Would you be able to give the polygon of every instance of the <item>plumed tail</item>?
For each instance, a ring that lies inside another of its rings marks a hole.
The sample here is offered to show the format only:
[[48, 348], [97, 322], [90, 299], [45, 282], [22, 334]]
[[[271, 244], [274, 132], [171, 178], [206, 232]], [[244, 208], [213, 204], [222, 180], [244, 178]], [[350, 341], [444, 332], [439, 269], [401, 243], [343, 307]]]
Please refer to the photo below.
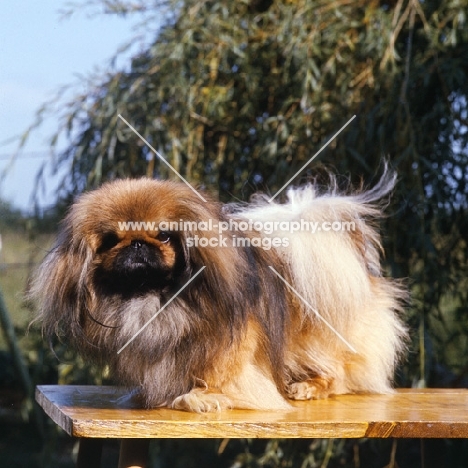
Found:
[[[383, 208], [387, 203], [386, 199], [394, 187], [397, 176], [386, 168], [378, 183], [370, 189], [344, 192], [338, 190], [336, 178], [332, 180], [329, 189], [325, 190], [313, 183], [288, 190], [286, 203], [270, 203], [257, 199], [252, 206], [241, 213], [244, 218], [262, 222], [264, 226], [269, 223], [277, 228], [262, 235], [282, 239], [279, 252], [290, 271], [291, 280], [299, 308], [302, 323], [309, 323], [315, 330], [320, 331], [308, 351], [311, 362], [317, 361], [333, 375], [338, 364], [328, 357], [350, 352], [357, 355], [361, 363], [358, 371], [345, 379], [352, 386], [339, 391], [386, 391], [396, 362], [404, 346], [405, 328], [399, 317], [405, 295], [404, 289], [395, 281], [383, 276], [380, 257], [382, 252], [378, 223], [383, 216]], [[347, 346], [338, 336], [342, 336], [351, 346]]]
[[379, 206], [386, 205], [385, 200], [392, 192], [396, 184], [397, 179], [397, 175], [395, 171], [390, 170], [387, 163], [385, 163], [383, 173], [378, 182], [374, 186], [355, 195], [357, 201], [361, 203], [368, 204], [378, 204]]

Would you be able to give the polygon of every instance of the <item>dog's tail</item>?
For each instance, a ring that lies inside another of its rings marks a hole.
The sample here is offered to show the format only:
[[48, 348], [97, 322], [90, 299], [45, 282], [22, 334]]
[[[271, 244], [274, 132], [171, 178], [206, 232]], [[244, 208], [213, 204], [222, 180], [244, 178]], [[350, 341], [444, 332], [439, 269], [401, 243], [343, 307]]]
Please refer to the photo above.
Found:
[[338, 189], [338, 180], [332, 175], [325, 189], [314, 182], [288, 190], [286, 203], [269, 203], [266, 197], [257, 197], [249, 207], [240, 213], [243, 218], [252, 220], [252, 224], [263, 228], [263, 235], [277, 241], [280, 253], [289, 266], [295, 290], [304, 300], [306, 314], [313, 318], [317, 314], [332, 323], [341, 330], [345, 330], [355, 318], [355, 311], [372, 301], [374, 285], [380, 282], [394, 298], [389, 308], [399, 309], [399, 299], [404, 295], [397, 283], [383, 279], [381, 260], [382, 251], [379, 224], [396, 180], [396, 174], [385, 167], [383, 174], [377, 184], [368, 189], [361, 188], [355, 191]]

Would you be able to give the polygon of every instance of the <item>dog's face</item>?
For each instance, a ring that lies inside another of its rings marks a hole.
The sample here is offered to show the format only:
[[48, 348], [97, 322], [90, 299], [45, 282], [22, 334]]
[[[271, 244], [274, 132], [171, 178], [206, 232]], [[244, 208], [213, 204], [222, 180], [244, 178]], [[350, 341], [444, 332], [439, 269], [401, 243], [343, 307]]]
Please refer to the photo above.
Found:
[[[70, 278], [70, 287], [86, 278], [87, 286], [95, 296], [120, 295], [125, 297], [140, 296], [148, 292], [174, 291], [179, 288], [197, 271], [203, 266], [213, 266], [203, 274], [213, 285], [221, 282], [235, 289], [237, 283], [237, 271], [243, 268], [244, 259], [240, 257], [229, 241], [228, 248], [204, 247], [188, 247], [187, 239], [194, 236], [205, 237], [218, 237], [217, 222], [223, 219], [221, 205], [205, 194], [207, 202], [202, 201], [195, 192], [184, 184], [146, 179], [114, 181], [82, 196], [73, 206], [64, 221], [63, 228], [58, 240], [57, 258]], [[202, 223], [206, 226], [212, 223], [214, 227], [206, 229], [197, 227]], [[181, 223], [192, 227], [180, 229]], [[180, 227], [174, 230], [173, 225]]]
[[187, 219], [207, 218], [206, 206], [201, 207], [200, 202], [190, 189], [176, 184], [146, 180], [128, 181], [114, 183], [111, 190], [102, 189], [85, 195], [75, 204], [66, 221], [70, 237], [85, 243], [90, 252], [89, 264], [96, 290], [110, 294], [115, 293], [124, 295], [141, 294], [151, 290], [161, 290], [178, 286], [184, 280], [191, 265], [185, 241], [186, 232], [160, 228]]
[[160, 289], [169, 285], [182, 275], [186, 260], [183, 247], [178, 234], [160, 230], [144, 230], [126, 231], [117, 229], [97, 234], [96, 248], [93, 263], [95, 267], [95, 280], [104, 286], [113, 287], [116, 291], [129, 292], [136, 290]]

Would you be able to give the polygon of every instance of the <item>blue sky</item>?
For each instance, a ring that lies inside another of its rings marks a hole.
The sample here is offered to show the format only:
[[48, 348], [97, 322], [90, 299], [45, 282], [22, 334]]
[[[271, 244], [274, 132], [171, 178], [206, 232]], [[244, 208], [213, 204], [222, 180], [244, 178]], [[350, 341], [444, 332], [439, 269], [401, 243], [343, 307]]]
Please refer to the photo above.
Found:
[[[24, 132], [34, 119], [35, 111], [63, 85], [79, 82], [79, 76], [87, 75], [97, 68], [105, 68], [109, 60], [121, 45], [129, 41], [133, 35], [133, 28], [141, 18], [135, 17], [123, 18], [102, 14], [89, 17], [90, 11], [85, 9], [74, 14], [65, 20], [58, 12], [69, 4], [67, 0], [49, 0], [42, 2], [35, 0], [22, 0], [17, 2], [9, 1], [0, 6], [0, 174], [8, 164], [10, 156], [17, 147], [17, 143], [8, 141]], [[28, 209], [30, 203], [35, 176], [47, 153], [47, 141], [54, 132], [55, 123], [49, 120], [44, 127], [34, 133], [29, 143], [0, 184], [0, 197], [23, 209]], [[50, 204], [54, 198], [47, 193], [42, 199], [44, 204]], [[50, 191], [53, 191], [53, 179], [50, 178]]]

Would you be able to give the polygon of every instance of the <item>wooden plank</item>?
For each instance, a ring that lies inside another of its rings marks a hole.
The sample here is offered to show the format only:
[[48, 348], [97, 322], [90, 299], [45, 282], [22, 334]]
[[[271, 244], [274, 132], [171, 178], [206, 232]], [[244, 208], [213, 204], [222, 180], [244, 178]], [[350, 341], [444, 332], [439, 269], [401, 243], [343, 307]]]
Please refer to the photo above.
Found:
[[292, 409], [287, 411], [269, 411], [231, 410], [207, 414], [196, 414], [162, 408], [149, 410], [141, 408], [127, 396], [127, 390], [116, 387], [76, 386], [38, 386], [35, 398], [48, 415], [70, 435], [78, 437], [123, 438], [358, 438], [362, 437], [385, 438], [389, 437], [422, 438], [468, 438], [468, 390], [463, 389], [437, 390], [402, 389], [391, 395], [342, 395], [319, 401], [295, 402]]

